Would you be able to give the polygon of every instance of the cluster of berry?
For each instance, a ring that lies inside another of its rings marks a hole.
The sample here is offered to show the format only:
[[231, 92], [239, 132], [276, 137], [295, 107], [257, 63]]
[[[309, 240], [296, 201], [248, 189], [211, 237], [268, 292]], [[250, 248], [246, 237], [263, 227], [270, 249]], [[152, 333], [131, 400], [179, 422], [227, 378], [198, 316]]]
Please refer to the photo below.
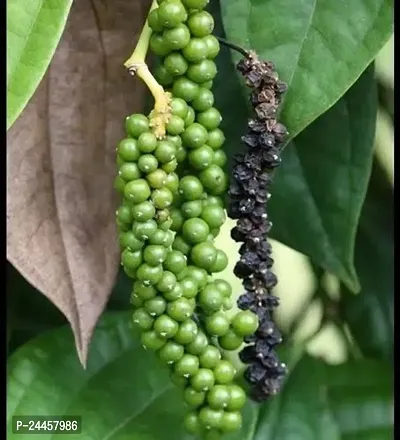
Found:
[[251, 395], [254, 400], [261, 401], [278, 392], [286, 372], [285, 365], [278, 360], [274, 348], [282, 339], [272, 319], [272, 311], [278, 304], [278, 298], [271, 294], [271, 290], [277, 283], [276, 277], [271, 270], [273, 263], [271, 256], [271, 247], [267, 240], [267, 235], [272, 225], [266, 212], [266, 203], [270, 196], [268, 189], [272, 181], [272, 172], [280, 163], [280, 152], [287, 132], [285, 127], [277, 121], [277, 111], [283, 94], [286, 90], [286, 85], [280, 81], [272, 63], [259, 60], [255, 53], [249, 52], [238, 64], [237, 68], [244, 77], [247, 85], [251, 88], [250, 100], [255, 112], [255, 117], [248, 122], [249, 132], [241, 139], [247, 148], [246, 154], [236, 155], [231, 185], [229, 191], [231, 201], [229, 209], [229, 216], [238, 220], [231, 234], [234, 240], [243, 243], [240, 249], [240, 259], [234, 269], [236, 276], [242, 279], [246, 291], [238, 300], [238, 307], [244, 310], [250, 310], [258, 315], [259, 325], [255, 333], [245, 338], [245, 342], [250, 343], [240, 353], [241, 362], [249, 364], [245, 372], [245, 377], [251, 385]]
[[[150, 50], [160, 57], [160, 62], [154, 73], [158, 82], [164, 86], [168, 104], [168, 112], [154, 124], [154, 111], [147, 116], [140, 114], [130, 115], [125, 123], [126, 138], [121, 141], [117, 149], [118, 174], [115, 185], [122, 196], [122, 203], [117, 212], [117, 221], [120, 233], [121, 261], [127, 275], [134, 280], [131, 302], [134, 307], [133, 321], [140, 328], [143, 346], [156, 351], [160, 360], [168, 366], [173, 382], [183, 390], [183, 399], [190, 407], [184, 424], [189, 432], [201, 434], [208, 439], [217, 439], [223, 433], [238, 430], [242, 422], [241, 410], [247, 399], [244, 390], [234, 383], [236, 372], [232, 363], [224, 357], [223, 350], [237, 350], [259, 325], [257, 315], [249, 310], [241, 310], [232, 316], [226, 312], [232, 307], [232, 288], [225, 280], [212, 278], [212, 274], [224, 271], [229, 259], [224, 251], [215, 247], [214, 240], [226, 219], [222, 197], [228, 189], [228, 178], [223, 169], [226, 162], [226, 155], [222, 148], [225, 138], [219, 127], [222, 117], [214, 105], [214, 96], [210, 88], [217, 71], [214, 59], [219, 51], [219, 42], [212, 34], [215, 20], [204, 9], [209, 0], [158, 0], [158, 7], [149, 12], [148, 23], [151, 29]], [[160, 124], [165, 122], [165, 136], [158, 137]]]

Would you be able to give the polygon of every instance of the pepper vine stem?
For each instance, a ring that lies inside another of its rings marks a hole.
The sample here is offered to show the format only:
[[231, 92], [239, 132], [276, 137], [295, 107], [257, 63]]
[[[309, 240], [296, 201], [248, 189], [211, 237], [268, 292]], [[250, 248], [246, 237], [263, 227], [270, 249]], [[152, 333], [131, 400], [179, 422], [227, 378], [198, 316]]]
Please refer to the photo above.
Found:
[[250, 52], [242, 47], [228, 41], [221, 37], [217, 37], [219, 36], [216, 37], [221, 44], [242, 54], [243, 56], [248, 57]]
[[[149, 46], [152, 31], [146, 20], [136, 46], [131, 56], [125, 61], [124, 65], [128, 70], [131, 75], [139, 77], [144, 82], [154, 98], [155, 102], [153, 111], [150, 114], [150, 125], [153, 129], [155, 135], [159, 138], [163, 138], [166, 133], [166, 125], [170, 119], [171, 107], [171, 95], [164, 90], [151, 73], [145, 61]], [[157, 7], [157, 1], [153, 0], [150, 8], [149, 13]]]

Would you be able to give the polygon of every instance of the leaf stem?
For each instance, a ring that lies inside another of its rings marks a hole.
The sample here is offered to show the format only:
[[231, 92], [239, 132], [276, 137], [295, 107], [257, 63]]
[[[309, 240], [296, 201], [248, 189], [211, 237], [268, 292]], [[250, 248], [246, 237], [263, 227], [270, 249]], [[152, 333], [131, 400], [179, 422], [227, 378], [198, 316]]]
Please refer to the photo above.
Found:
[[[163, 87], [159, 84], [151, 73], [145, 61], [149, 46], [150, 39], [152, 31], [146, 20], [136, 46], [130, 57], [125, 61], [124, 65], [132, 75], [137, 76], [144, 82], [153, 96], [155, 101], [154, 108], [150, 115], [150, 125], [158, 138], [163, 138], [166, 133], [166, 125], [169, 121], [171, 108], [171, 95], [164, 91]], [[153, 0], [150, 8], [149, 13], [157, 7], [157, 1]]]
[[[147, 53], [149, 45], [149, 41], [152, 34], [152, 31], [148, 24], [147, 17], [136, 46], [132, 54], [124, 64], [124, 65], [128, 70], [135, 66], [136, 64], [140, 63], [144, 63]], [[157, 8], [157, 1], [153, 0], [150, 8], [149, 13], [153, 10]]]
[[234, 50], [242, 54], [243, 56], [248, 57], [250, 53], [249, 51], [239, 46], [228, 41], [223, 38], [216, 36], [216, 37], [221, 44]]

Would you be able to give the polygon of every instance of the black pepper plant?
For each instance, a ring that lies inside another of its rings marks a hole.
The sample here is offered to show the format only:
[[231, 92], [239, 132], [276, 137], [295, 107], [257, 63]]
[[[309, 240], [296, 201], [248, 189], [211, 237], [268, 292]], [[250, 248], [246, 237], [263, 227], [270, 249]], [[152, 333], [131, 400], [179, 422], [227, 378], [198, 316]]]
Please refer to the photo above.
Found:
[[[393, 0], [11, 0], [7, 2], [7, 358], [7, 438], [23, 440], [36, 432], [38, 439], [69, 435], [80, 440], [311, 440], [387, 440], [393, 437], [393, 144], [393, 77], [392, 66]], [[145, 24], [132, 56], [121, 66], [131, 47], [132, 37]], [[132, 109], [145, 109], [143, 97], [150, 96], [151, 110], [135, 115]]]
[[[229, 191], [230, 200], [229, 215], [238, 221], [231, 234], [234, 239], [243, 243], [235, 270], [247, 291], [238, 300], [239, 311], [232, 314], [232, 286], [217, 275], [227, 267], [228, 257], [224, 250], [216, 248], [214, 241], [226, 219], [225, 202], [230, 180], [224, 169], [227, 160], [224, 134], [219, 127], [222, 119], [212, 92], [213, 81], [218, 73], [215, 60], [220, 50], [220, 43], [229, 44], [213, 35], [214, 19], [205, 9], [210, 0], [159, 0], [153, 2], [144, 28], [135, 51], [125, 64], [131, 73], [144, 81], [154, 98], [154, 109], [147, 115], [137, 113], [127, 117], [125, 124], [126, 138], [119, 143], [117, 150], [118, 175], [114, 187], [121, 193], [122, 201], [117, 213], [121, 251], [121, 262], [126, 273], [133, 281], [131, 302], [134, 309], [133, 322], [141, 329], [141, 340], [144, 347], [155, 351], [162, 362], [170, 369], [171, 379], [182, 391], [183, 398], [188, 407], [184, 426], [189, 432], [214, 439], [224, 433], [238, 430], [242, 423], [241, 410], [246, 400], [246, 391], [238, 384], [237, 370], [225, 352], [238, 350], [244, 342], [249, 343], [240, 354], [241, 360], [249, 365], [244, 375], [250, 385], [249, 395], [257, 401], [264, 400], [277, 392], [285, 372], [285, 365], [280, 363], [272, 348], [282, 340], [270, 316], [278, 301], [270, 292], [277, 280], [270, 270], [272, 264], [271, 249], [265, 237], [271, 226], [266, 210], [271, 172], [279, 163], [279, 154], [286, 132], [285, 127], [276, 121], [277, 111], [285, 85], [279, 81], [272, 64], [260, 61], [255, 53], [241, 50], [244, 57], [237, 66], [252, 89], [251, 102], [255, 110], [255, 117], [249, 121], [249, 133], [242, 138], [250, 150], [244, 155], [237, 156]], [[145, 61], [148, 49], [160, 60], [152, 75]]]

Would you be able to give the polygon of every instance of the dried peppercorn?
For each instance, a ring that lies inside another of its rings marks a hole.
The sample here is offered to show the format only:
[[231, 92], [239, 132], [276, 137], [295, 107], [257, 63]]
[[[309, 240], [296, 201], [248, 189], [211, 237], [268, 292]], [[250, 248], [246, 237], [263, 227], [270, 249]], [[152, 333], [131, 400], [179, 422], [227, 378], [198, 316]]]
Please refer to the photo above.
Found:
[[255, 114], [248, 122], [248, 132], [241, 138], [246, 150], [243, 154], [235, 155], [231, 184], [229, 190], [230, 203], [228, 212], [230, 217], [237, 220], [236, 226], [231, 230], [231, 235], [234, 240], [243, 243], [240, 249], [240, 257], [234, 268], [235, 275], [243, 280], [243, 285], [246, 291], [239, 297], [237, 304], [240, 309], [252, 311], [258, 316], [258, 326], [254, 334], [246, 336], [245, 342], [251, 343], [240, 352], [240, 360], [248, 365], [244, 374], [251, 387], [250, 396], [257, 401], [262, 401], [279, 392], [287, 368], [279, 361], [274, 349], [283, 340], [272, 318], [273, 309], [279, 305], [279, 300], [271, 292], [278, 280], [271, 270], [274, 261], [271, 257], [272, 249], [266, 237], [272, 226], [267, 213], [266, 204], [270, 197], [269, 188], [272, 182], [272, 171], [281, 164], [280, 155], [287, 132], [286, 127], [277, 120], [278, 110], [283, 94], [286, 90], [286, 84], [279, 80], [275, 67], [270, 61], [261, 61], [255, 52], [243, 50], [220, 39], [220, 41], [240, 51], [243, 57], [237, 65], [237, 69], [243, 76], [246, 84], [250, 89], [250, 100]]

